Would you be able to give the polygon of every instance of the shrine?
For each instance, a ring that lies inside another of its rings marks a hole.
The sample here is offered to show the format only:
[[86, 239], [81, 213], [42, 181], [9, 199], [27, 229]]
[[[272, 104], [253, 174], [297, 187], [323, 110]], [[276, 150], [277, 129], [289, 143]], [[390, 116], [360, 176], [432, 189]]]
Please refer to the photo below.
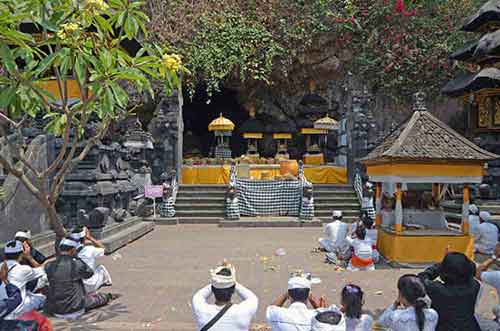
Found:
[[[442, 91], [445, 95], [462, 99], [465, 107], [466, 123], [465, 134], [467, 138], [471, 139], [484, 149], [496, 153], [500, 153], [500, 142], [497, 137], [500, 132], [500, 71], [498, 67], [498, 57], [500, 53], [500, 9], [496, 1], [488, 1], [473, 15], [463, 25], [462, 30], [466, 32], [480, 34], [479, 39], [469, 43], [450, 55], [450, 59], [464, 63], [467, 71], [448, 83]], [[485, 184], [480, 195], [482, 199], [500, 199], [500, 160], [488, 162], [488, 170], [485, 176]]]
[[[367, 156], [360, 160], [366, 167], [370, 181], [376, 184], [376, 223], [378, 227], [378, 248], [381, 254], [390, 261], [401, 263], [428, 263], [441, 261], [444, 251], [448, 248], [452, 251], [461, 252], [473, 258], [473, 239], [469, 232], [468, 222], [469, 184], [481, 184], [486, 162], [499, 158], [499, 156], [484, 150], [474, 144], [456, 132], [427, 111], [424, 102], [425, 95], [417, 93], [413, 116], [391, 134]], [[439, 208], [443, 187], [450, 184], [459, 184], [463, 186], [463, 195], [462, 222], [460, 231], [449, 226], [443, 210]], [[412, 185], [425, 184], [432, 185], [432, 196], [425, 198], [418, 204], [413, 204], [409, 199]], [[395, 186], [394, 192], [383, 189], [388, 186]]]

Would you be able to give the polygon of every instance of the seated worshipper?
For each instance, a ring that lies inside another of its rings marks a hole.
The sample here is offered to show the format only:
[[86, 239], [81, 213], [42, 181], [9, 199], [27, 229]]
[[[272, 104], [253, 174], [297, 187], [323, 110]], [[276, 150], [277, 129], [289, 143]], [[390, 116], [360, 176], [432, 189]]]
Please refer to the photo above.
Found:
[[491, 218], [490, 212], [485, 211], [481, 211], [479, 214], [479, 218], [480, 224], [478, 228], [479, 233], [474, 245], [475, 251], [482, 254], [489, 255], [493, 254], [495, 247], [498, 242], [498, 230], [497, 226], [489, 222]]
[[[438, 313], [439, 317], [436, 331], [480, 331], [479, 325], [475, 317], [475, 306], [481, 290], [481, 285], [474, 277], [476, 270], [475, 264], [466, 257], [463, 253], [453, 252], [447, 254], [441, 263], [430, 266], [423, 272], [417, 275], [422, 280], [428, 295], [432, 301], [431, 307]], [[436, 280], [439, 276], [440, 280]]]
[[[267, 308], [266, 313], [267, 322], [271, 325], [273, 331], [310, 331], [312, 326], [311, 324], [313, 319], [317, 313], [316, 309], [321, 308], [321, 300], [319, 304], [311, 294], [311, 284], [309, 280], [302, 276], [294, 276], [288, 282], [288, 291], [284, 294], [277, 298], [273, 304]], [[290, 300], [289, 308], [283, 307], [287, 300]], [[307, 304], [309, 302], [313, 309], [308, 309]]]
[[404, 275], [398, 279], [398, 289], [399, 293], [395, 303], [390, 306], [382, 315], [379, 320], [379, 324], [384, 327], [394, 330], [419, 331], [435, 331], [438, 321], [438, 315], [436, 311], [428, 308], [426, 300], [426, 293], [424, 285], [416, 275]]
[[477, 266], [476, 273], [476, 278], [489, 285], [495, 288], [497, 293], [498, 304], [493, 308], [493, 313], [495, 317], [495, 321], [500, 324], [500, 271], [495, 270], [487, 271], [493, 264], [499, 265], [500, 253], [500, 244], [497, 244], [494, 253], [491, 257], [481, 264]]
[[30, 254], [37, 263], [37, 265], [31, 265], [30, 261], [26, 261], [22, 260], [23, 264], [29, 264], [33, 267], [38, 267], [44, 263], [47, 259], [43, 254], [33, 247], [32, 243], [31, 242], [31, 237], [32, 239], [31, 232], [28, 230], [21, 230], [23, 231], [18, 231], [15, 235], [15, 240], [17, 240], [21, 242], [30, 246], [30, 248], [31, 254]]
[[347, 269], [352, 271], [365, 270], [375, 270], [375, 267], [373, 257], [373, 242], [366, 236], [367, 232], [365, 227], [362, 222], [357, 222], [355, 230], [352, 236], [347, 237], [346, 240], [353, 249], [353, 253], [348, 265]]
[[[196, 292], [192, 300], [193, 313], [197, 324], [197, 330], [226, 331], [248, 331], [258, 308], [258, 299], [254, 293], [236, 281], [235, 268], [225, 261], [224, 264], [211, 271], [211, 283]], [[236, 292], [242, 301], [239, 303], [232, 303], [232, 296]], [[214, 304], [209, 303], [208, 300], [212, 293], [215, 299]]]
[[92, 237], [89, 230], [85, 227], [80, 227], [80, 226], [73, 229], [69, 236], [69, 238], [79, 243], [80, 244], [77, 250], [77, 257], [87, 264], [94, 272], [93, 276], [83, 281], [87, 293], [93, 293], [100, 289], [103, 286], [112, 286], [112, 280], [110, 275], [106, 268], [102, 265], [96, 266], [96, 258], [104, 256], [105, 252], [105, 247], [101, 242]]
[[479, 208], [474, 204], [470, 204], [469, 207], [469, 219], [468, 217], [469, 229], [470, 233], [474, 238], [476, 242], [479, 236], [479, 227], [480, 223], [479, 218]]
[[88, 265], [76, 256], [79, 244], [73, 240], [66, 238], [59, 243], [60, 254], [55, 261], [50, 261], [45, 268], [50, 284], [47, 297], [47, 311], [58, 318], [69, 319], [77, 319], [87, 311], [103, 306], [117, 298], [117, 296], [107, 293], [99, 293], [87, 294], [84, 287], [83, 280], [93, 277], [94, 272]]
[[345, 320], [343, 315], [340, 311], [336, 310], [325, 309], [320, 311], [312, 320], [312, 327], [311, 331], [345, 331], [346, 329]]
[[344, 315], [346, 326], [345, 331], [372, 331], [373, 319], [369, 314], [363, 314], [362, 308], [364, 304], [364, 294], [362, 290], [359, 286], [352, 284], [348, 284], [342, 289], [341, 296], [341, 307], [340, 311], [334, 304], [328, 309], [342, 312]]
[[321, 238], [318, 240], [320, 245], [324, 250], [328, 252], [337, 254], [340, 259], [348, 259], [350, 252], [349, 246], [345, 239], [349, 231], [349, 227], [347, 223], [342, 222], [342, 211], [337, 211], [333, 211], [332, 217], [334, 222], [327, 224], [324, 231], [326, 238]]
[[15, 286], [9, 283], [8, 278], [8, 271], [7, 264], [3, 263], [0, 269], [0, 321], [2, 320], [19, 306], [22, 302], [22, 298], [21, 291]]
[[[368, 215], [364, 213], [362, 214], [361, 220], [364, 225], [366, 229], [366, 238], [370, 240], [372, 243], [372, 249], [373, 251], [372, 256], [374, 263], [378, 263], [379, 259], [380, 259], [380, 255], [377, 249], [377, 245], [378, 231], [375, 226], [375, 224], [372, 218]], [[352, 232], [356, 232], [357, 223], [354, 223], [353, 226]]]
[[[19, 289], [22, 298], [22, 302], [11, 313], [4, 317], [6, 319], [15, 319], [24, 314], [33, 310], [37, 310], [42, 308], [45, 302], [46, 298], [43, 294], [33, 293], [40, 288], [28, 289], [28, 284], [46, 284], [46, 276], [43, 267], [32, 268], [31, 266], [19, 264], [22, 259], [35, 263], [36, 263], [30, 253], [30, 249], [28, 245], [24, 245], [19, 241], [10, 241], [4, 246], [5, 260], [3, 264], [6, 265], [8, 274], [8, 282]], [[44, 281], [39, 281], [44, 278]]]

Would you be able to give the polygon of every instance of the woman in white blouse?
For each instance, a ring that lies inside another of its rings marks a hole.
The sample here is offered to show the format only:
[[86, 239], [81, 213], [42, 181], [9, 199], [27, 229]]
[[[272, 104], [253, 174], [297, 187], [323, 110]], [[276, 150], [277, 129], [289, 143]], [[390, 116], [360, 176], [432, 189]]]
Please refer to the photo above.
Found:
[[438, 315], [435, 310], [427, 308], [425, 287], [416, 275], [404, 275], [399, 279], [398, 284], [399, 296], [395, 303], [388, 308], [382, 315], [379, 320], [380, 325], [391, 330], [404, 331], [434, 331], [438, 323]]

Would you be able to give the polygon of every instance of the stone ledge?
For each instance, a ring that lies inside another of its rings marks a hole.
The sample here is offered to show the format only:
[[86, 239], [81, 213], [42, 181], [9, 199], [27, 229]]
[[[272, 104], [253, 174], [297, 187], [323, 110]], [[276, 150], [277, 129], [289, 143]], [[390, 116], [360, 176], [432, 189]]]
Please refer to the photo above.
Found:
[[148, 233], [154, 230], [155, 223], [151, 222], [146, 222], [140, 221], [135, 224], [113, 235], [106, 237], [102, 241], [106, 250], [106, 254], [110, 254], [126, 245], [131, 242], [136, 240]]
[[238, 220], [234, 221], [224, 220], [219, 223], [219, 227], [233, 228], [236, 227], [271, 227], [275, 228], [282, 227], [280, 228], [287, 227], [322, 227], [322, 222], [318, 220], [309, 221], [305, 221], [295, 220], [289, 219], [291, 220], [271, 220], [267, 221], [263, 220]]

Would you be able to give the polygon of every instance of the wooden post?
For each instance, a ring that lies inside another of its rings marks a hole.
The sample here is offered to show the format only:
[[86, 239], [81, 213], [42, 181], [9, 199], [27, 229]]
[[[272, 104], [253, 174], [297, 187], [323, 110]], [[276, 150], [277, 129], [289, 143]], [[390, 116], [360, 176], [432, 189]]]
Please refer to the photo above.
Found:
[[380, 227], [382, 223], [381, 210], [381, 206], [382, 200], [381, 202], [382, 190], [381, 183], [379, 182], [376, 183], [375, 192], [375, 200], [376, 216], [375, 223], [377, 227]]
[[469, 209], [470, 195], [469, 188], [468, 184], [464, 184], [463, 191], [463, 196], [462, 217], [462, 232], [466, 235], [470, 234], [469, 233], [469, 220], [468, 222], [469, 214]]
[[402, 232], [403, 216], [402, 198], [401, 183], [397, 183], [396, 188], [396, 195], [395, 216], [395, 230], [398, 235]]
[[433, 183], [432, 186], [432, 196], [434, 200], [435, 201], [437, 202], [439, 195], [439, 184], [435, 183]]

